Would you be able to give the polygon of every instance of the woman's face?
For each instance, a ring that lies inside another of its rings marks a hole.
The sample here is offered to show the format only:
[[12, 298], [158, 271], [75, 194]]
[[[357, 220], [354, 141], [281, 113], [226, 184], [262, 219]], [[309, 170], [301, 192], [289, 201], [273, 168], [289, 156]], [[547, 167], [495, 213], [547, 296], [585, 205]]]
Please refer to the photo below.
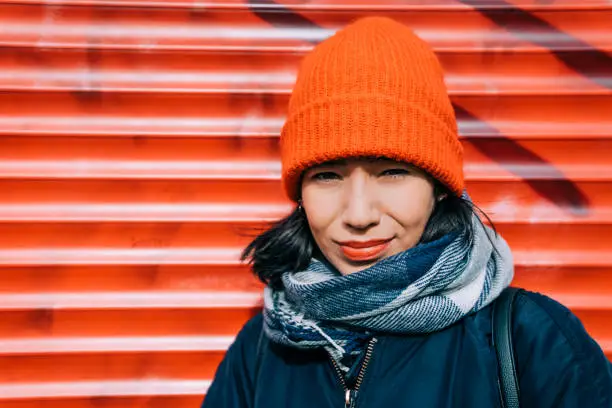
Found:
[[325, 257], [344, 275], [365, 269], [382, 259], [413, 247], [418, 243], [435, 205], [433, 182], [425, 173], [411, 165], [386, 159], [346, 159], [318, 165], [305, 172], [302, 183], [302, 204], [315, 241]]

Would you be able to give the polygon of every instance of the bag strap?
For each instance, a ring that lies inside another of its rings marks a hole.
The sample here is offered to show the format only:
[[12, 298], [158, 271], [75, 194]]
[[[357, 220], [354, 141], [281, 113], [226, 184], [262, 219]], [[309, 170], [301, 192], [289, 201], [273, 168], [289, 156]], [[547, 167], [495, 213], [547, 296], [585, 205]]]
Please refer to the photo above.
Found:
[[263, 323], [259, 334], [257, 346], [255, 371], [254, 382], [256, 385], [260, 369], [261, 364], [261, 360], [263, 356], [263, 351], [265, 346], [266, 338], [263, 326]]
[[509, 287], [503, 291], [495, 302], [493, 311], [492, 324], [493, 345], [497, 355], [499, 374], [499, 383], [502, 408], [519, 408], [519, 383], [517, 377], [515, 360], [512, 339], [512, 314], [514, 301], [520, 289], [518, 288]]

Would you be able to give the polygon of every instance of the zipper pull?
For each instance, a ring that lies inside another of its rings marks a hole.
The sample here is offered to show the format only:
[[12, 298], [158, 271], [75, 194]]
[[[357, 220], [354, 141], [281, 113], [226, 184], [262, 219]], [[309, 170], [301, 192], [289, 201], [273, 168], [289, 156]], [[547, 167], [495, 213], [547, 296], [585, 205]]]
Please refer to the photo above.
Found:
[[353, 408], [356, 396], [356, 391], [352, 390], [346, 390], [345, 395], [345, 408]]

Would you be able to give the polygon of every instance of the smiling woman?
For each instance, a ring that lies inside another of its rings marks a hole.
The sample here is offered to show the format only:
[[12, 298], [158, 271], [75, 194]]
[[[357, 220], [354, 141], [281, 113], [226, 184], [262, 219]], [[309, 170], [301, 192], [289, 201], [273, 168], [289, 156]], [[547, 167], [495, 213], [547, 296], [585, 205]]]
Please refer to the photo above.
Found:
[[[254, 272], [264, 283], [264, 311], [246, 324], [227, 353], [204, 400], [204, 408], [344, 407], [424, 407], [507, 408], [500, 399], [498, 364], [491, 333], [492, 306], [510, 284], [514, 274], [512, 253], [504, 238], [482, 222], [464, 187], [462, 148], [458, 138], [456, 120], [438, 60], [429, 46], [403, 25], [387, 18], [366, 18], [353, 23], [319, 45], [303, 60], [290, 101], [288, 116], [281, 135], [282, 179], [287, 196], [297, 204], [293, 212], [254, 239], [244, 250], [243, 259], [250, 261]], [[511, 329], [521, 406], [535, 408], [612, 408], [612, 366], [579, 321], [567, 308], [545, 296], [523, 290], [516, 298]]]

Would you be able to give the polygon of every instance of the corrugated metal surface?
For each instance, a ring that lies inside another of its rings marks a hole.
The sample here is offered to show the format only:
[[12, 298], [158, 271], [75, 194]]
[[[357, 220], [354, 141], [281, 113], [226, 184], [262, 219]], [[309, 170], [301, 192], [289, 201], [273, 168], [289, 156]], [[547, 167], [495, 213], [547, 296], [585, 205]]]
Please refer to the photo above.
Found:
[[258, 309], [260, 287], [236, 258], [251, 227], [283, 215], [291, 207], [280, 192], [277, 138], [299, 57], [313, 45], [358, 15], [384, 13], [410, 24], [439, 51], [457, 110], [467, 158], [466, 171], [471, 195], [493, 218], [516, 252], [517, 284], [547, 293], [571, 307], [612, 358], [612, 4], [606, 0], [530, 0], [310, 1], [210, 2], [183, 0], [0, 0], [0, 398], [0, 406], [9, 408], [160, 407], [197, 407], [219, 360], [241, 324]]

